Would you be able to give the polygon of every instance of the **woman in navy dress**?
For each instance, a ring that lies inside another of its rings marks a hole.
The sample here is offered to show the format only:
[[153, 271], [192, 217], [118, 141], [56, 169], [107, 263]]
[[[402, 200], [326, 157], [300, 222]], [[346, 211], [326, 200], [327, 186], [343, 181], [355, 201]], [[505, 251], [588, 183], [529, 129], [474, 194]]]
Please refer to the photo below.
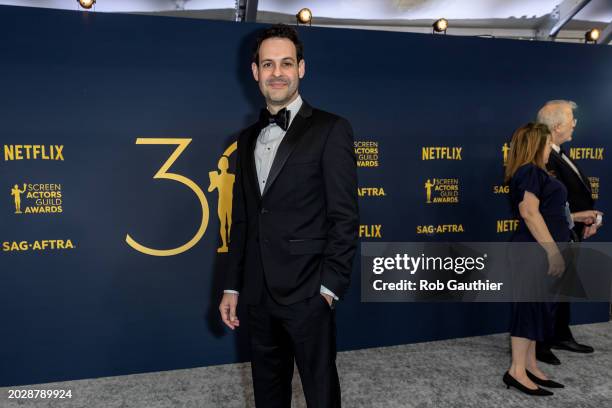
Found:
[[[516, 130], [513, 136], [506, 166], [506, 181], [510, 186], [510, 195], [513, 209], [520, 219], [518, 227], [512, 238], [512, 242], [538, 242], [544, 251], [546, 258], [542, 271], [532, 270], [525, 271], [534, 276], [540, 272], [557, 277], [562, 275], [565, 268], [565, 263], [556, 242], [570, 242], [570, 224], [573, 220], [588, 223], [593, 223], [593, 211], [587, 211], [570, 214], [567, 204], [567, 191], [564, 185], [546, 171], [546, 165], [551, 149], [551, 135], [546, 125], [530, 123]], [[535, 355], [535, 341], [545, 341], [553, 335], [555, 303], [513, 303], [510, 332], [512, 348], [512, 365], [502, 378], [508, 387], [513, 386], [525, 393], [532, 395], [553, 395], [550, 391], [537, 387], [540, 385], [551, 388], [560, 388], [564, 386], [551, 380], [537, 367]], [[539, 281], [535, 279], [529, 279], [529, 283]]]

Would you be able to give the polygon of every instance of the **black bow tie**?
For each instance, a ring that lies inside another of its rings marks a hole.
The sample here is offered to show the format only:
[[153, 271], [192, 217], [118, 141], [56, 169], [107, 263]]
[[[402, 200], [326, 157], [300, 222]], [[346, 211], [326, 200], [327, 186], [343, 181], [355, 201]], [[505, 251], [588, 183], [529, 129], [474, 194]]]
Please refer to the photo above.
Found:
[[561, 156], [565, 156], [563, 155], [567, 156], [567, 155], [563, 148], [560, 145], [559, 149], [559, 153]]
[[262, 129], [272, 124], [275, 124], [281, 128], [286, 131], [289, 125], [290, 117], [291, 112], [284, 108], [274, 115], [270, 113], [267, 109], [262, 109], [260, 115], [259, 122]]

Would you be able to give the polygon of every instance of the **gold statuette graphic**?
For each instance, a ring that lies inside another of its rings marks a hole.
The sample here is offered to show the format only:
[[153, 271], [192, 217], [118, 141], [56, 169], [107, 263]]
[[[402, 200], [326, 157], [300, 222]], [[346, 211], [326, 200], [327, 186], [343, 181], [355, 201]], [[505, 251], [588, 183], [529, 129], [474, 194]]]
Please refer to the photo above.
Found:
[[21, 194], [25, 193], [26, 189], [26, 185], [24, 182], [23, 186], [23, 190], [20, 190], [18, 185], [16, 183], [14, 186], [11, 190], [11, 195], [14, 196], [15, 212], [15, 214], [22, 214], [21, 207]]
[[138, 251], [149, 255], [158, 256], [170, 256], [179, 254], [188, 250], [198, 243], [204, 234], [208, 223], [209, 215], [209, 210], [206, 198], [202, 190], [190, 179], [184, 176], [167, 171], [188, 146], [192, 140], [188, 138], [138, 138], [135, 144], [162, 145], [177, 145], [177, 147], [168, 159], [153, 177], [155, 179], [167, 179], [176, 181], [186, 186], [193, 191], [198, 199], [202, 209], [202, 217], [200, 225], [196, 233], [188, 242], [176, 248], [168, 249], [157, 249], [149, 248], [138, 243], [128, 234], [126, 236], [126, 243]]
[[508, 159], [508, 153], [510, 149], [510, 148], [507, 143], [504, 143], [501, 150], [502, 150], [503, 156], [503, 163], [505, 167]]
[[432, 188], [435, 184], [435, 180], [434, 183], [432, 183], [429, 178], [424, 185], [424, 187], [426, 190], [427, 203], [431, 203]]
[[208, 192], [213, 192], [216, 188], [218, 192], [218, 201], [217, 212], [220, 223], [220, 234], [222, 246], [217, 249], [218, 253], [228, 253], [228, 243], [231, 229], [232, 215], [232, 205], [233, 187], [235, 179], [235, 175], [227, 172], [229, 165], [229, 161], [227, 156], [223, 155], [219, 160], [218, 165], [220, 172], [214, 171], [209, 172], [210, 184], [208, 188]]

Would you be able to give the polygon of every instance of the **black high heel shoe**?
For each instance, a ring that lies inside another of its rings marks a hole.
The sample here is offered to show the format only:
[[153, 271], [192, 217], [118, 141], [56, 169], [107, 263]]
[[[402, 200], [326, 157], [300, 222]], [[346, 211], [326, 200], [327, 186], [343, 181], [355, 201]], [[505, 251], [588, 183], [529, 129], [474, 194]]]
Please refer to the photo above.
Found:
[[503, 375], [503, 381], [506, 385], [508, 389], [512, 386], [518, 390], [524, 393], [529, 395], [540, 396], [550, 396], [554, 394], [550, 391], [540, 388], [533, 390], [526, 387], [519, 382], [507, 372]]
[[564, 388], [564, 385], [551, 380], [544, 380], [531, 373], [529, 370], [526, 370], [527, 376], [535, 383], [541, 386], [549, 388]]

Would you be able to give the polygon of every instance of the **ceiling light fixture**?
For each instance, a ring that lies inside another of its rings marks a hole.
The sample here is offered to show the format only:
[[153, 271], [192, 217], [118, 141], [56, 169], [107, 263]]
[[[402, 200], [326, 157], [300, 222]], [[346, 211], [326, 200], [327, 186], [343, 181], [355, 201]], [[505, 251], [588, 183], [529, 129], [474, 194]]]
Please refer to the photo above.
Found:
[[96, 2], [96, 0], [77, 0], [80, 6], [85, 9], [89, 9], [88, 10], [92, 8]]
[[446, 32], [448, 28], [448, 21], [444, 18], [442, 18], [435, 21], [432, 26], [433, 28], [433, 33], [442, 33], [446, 34]]
[[585, 33], [585, 43], [596, 43], [600, 36], [600, 31], [595, 28], [590, 30]]
[[311, 10], [307, 8], [302, 8], [296, 15], [297, 24], [307, 24], [311, 27], [312, 18], [312, 14]]

